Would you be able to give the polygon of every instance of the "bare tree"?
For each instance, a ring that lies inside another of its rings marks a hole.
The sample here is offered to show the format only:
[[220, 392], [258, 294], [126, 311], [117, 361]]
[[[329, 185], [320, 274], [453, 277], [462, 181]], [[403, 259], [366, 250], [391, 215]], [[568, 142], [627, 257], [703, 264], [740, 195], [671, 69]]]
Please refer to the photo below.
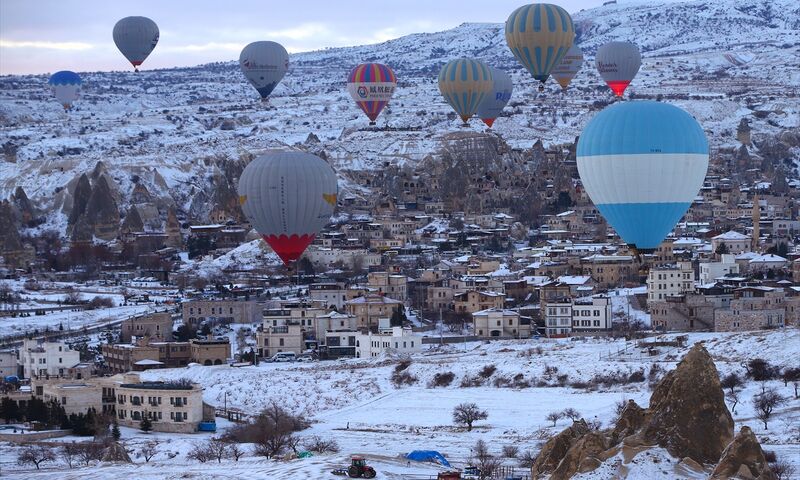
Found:
[[529, 451], [524, 451], [519, 457], [519, 466], [525, 468], [531, 468], [535, 461], [536, 456], [533, 452]]
[[208, 440], [205, 446], [211, 459], [217, 459], [218, 463], [221, 463], [221, 460], [228, 457], [229, 449], [227, 444], [222, 439], [218, 438], [212, 438]]
[[796, 472], [796, 468], [790, 463], [784, 460], [776, 459], [776, 461], [770, 464], [770, 470], [774, 473], [778, 480], [788, 480], [794, 477]]
[[159, 442], [155, 440], [151, 440], [146, 442], [140, 449], [140, 454], [144, 459], [147, 464], [158, 452], [158, 448]]
[[288, 448], [292, 450], [292, 452], [296, 455], [299, 453], [298, 448], [301, 442], [301, 438], [297, 436], [293, 435], [290, 435], [287, 439], [286, 444]]
[[80, 448], [76, 442], [72, 442], [63, 445], [59, 451], [60, 456], [68, 466], [71, 469], [78, 460], [78, 456]]
[[731, 390], [725, 393], [725, 397], [731, 404], [731, 409], [733, 414], [736, 414], [736, 407], [740, 400], [739, 395], [739, 391], [731, 389]]
[[731, 393], [735, 389], [743, 385], [743, 382], [740, 376], [734, 372], [733, 372], [723, 377], [720, 382], [723, 389], [730, 389]]
[[763, 391], [762, 393], [754, 395], [752, 402], [756, 410], [756, 417], [763, 422], [766, 430], [768, 428], [768, 421], [770, 418], [775, 407], [782, 405], [786, 399], [775, 390], [771, 388]]
[[78, 457], [83, 464], [87, 466], [94, 460], [99, 460], [102, 455], [103, 445], [95, 441], [78, 443]]
[[55, 461], [56, 458], [52, 450], [49, 446], [41, 445], [25, 445], [18, 454], [17, 461], [18, 465], [25, 465], [30, 464], [35, 465], [36, 469], [39, 470], [42, 463]]
[[546, 416], [546, 420], [554, 422], [553, 423], [553, 427], [555, 427], [557, 423], [557, 421], [564, 417], [564, 416], [563, 412], [551, 412]]
[[504, 457], [509, 458], [517, 458], [519, 453], [519, 448], [515, 445], [506, 445], [502, 447], [502, 452]]
[[454, 408], [452, 414], [454, 423], [467, 426], [467, 432], [472, 431], [473, 423], [480, 420], [484, 420], [488, 418], [488, 414], [486, 411], [482, 410], [474, 403], [461, 403]]
[[237, 461], [244, 455], [245, 451], [236, 443], [232, 443], [228, 445], [228, 453], [230, 457]]
[[310, 451], [320, 453], [338, 453], [340, 450], [339, 446], [334, 439], [324, 439], [321, 437], [316, 435], [307, 438], [304, 444], [305, 448]]
[[568, 418], [574, 422], [580, 419], [581, 415], [576, 409], [572, 408], [567, 408], [561, 412], [563, 417]]
[[473, 447], [474, 461], [480, 472], [479, 475], [481, 480], [491, 478], [501, 464], [500, 460], [489, 452], [487, 444], [480, 438]]
[[212, 459], [206, 446], [198, 443], [193, 446], [192, 450], [187, 453], [187, 458], [193, 460], [204, 463]]

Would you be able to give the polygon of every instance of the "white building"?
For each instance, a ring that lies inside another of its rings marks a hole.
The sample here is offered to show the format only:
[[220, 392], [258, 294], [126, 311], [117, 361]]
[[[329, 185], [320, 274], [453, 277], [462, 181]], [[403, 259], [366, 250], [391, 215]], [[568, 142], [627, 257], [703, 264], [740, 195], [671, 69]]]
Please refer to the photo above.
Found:
[[346, 268], [352, 269], [355, 265], [367, 270], [368, 267], [380, 265], [381, 261], [381, 255], [377, 253], [373, 253], [367, 250], [361, 249], [345, 249], [316, 247], [312, 246], [304, 254], [313, 264], [325, 267], [331, 267], [335, 264], [339, 264]]
[[788, 260], [780, 256], [773, 254], [765, 254], [763, 255], [759, 255], [753, 258], [749, 262], [749, 272], [763, 272], [769, 270], [779, 270], [788, 264]]
[[720, 245], [724, 243], [727, 249], [727, 253], [734, 254], [734, 255], [751, 250], [751, 237], [732, 230], [716, 236], [712, 238], [712, 251], [716, 252]]
[[327, 307], [336, 307], [337, 310], [343, 310], [345, 302], [349, 299], [347, 295], [348, 290], [342, 283], [312, 283], [309, 287], [309, 296], [311, 300]]
[[546, 333], [547, 337], [562, 336], [570, 335], [572, 322], [572, 299], [559, 299], [545, 303], [544, 314]]
[[694, 291], [694, 270], [690, 262], [679, 262], [676, 264], [655, 266], [650, 269], [647, 280], [648, 301], [662, 300], [670, 296], [679, 295], [683, 293]]
[[376, 357], [385, 352], [393, 353], [408, 354], [419, 353], [422, 349], [422, 335], [413, 333], [411, 329], [400, 327], [393, 327], [391, 333], [358, 333], [356, 336], [356, 357], [363, 358]]
[[17, 360], [17, 356], [15, 350], [4, 350], [0, 352], [0, 378], [8, 376], [17, 375], [18, 371]]
[[572, 309], [572, 332], [585, 331], [593, 331], [610, 330], [612, 327], [612, 307], [610, 297], [603, 295], [595, 295], [595, 296], [577, 299], [573, 302]]
[[739, 265], [736, 263], [734, 255], [730, 254], [723, 254], [720, 262], [709, 262], [699, 264], [699, 282], [702, 284], [709, 284], [715, 281], [715, 279], [731, 274], [739, 274]]
[[22, 368], [22, 373], [24, 377], [29, 378], [36, 376], [62, 376], [67, 374], [67, 369], [71, 368], [80, 363], [80, 356], [79, 352], [71, 349], [63, 342], [51, 342], [39, 343], [35, 340], [24, 340], [23, 345], [19, 352], [19, 363]]

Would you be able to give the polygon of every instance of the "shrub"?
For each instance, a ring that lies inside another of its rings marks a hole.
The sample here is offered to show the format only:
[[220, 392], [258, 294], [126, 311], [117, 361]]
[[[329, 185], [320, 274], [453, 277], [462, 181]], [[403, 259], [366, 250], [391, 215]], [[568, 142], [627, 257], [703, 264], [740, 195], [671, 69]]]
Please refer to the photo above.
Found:
[[747, 372], [747, 376], [752, 379], [758, 381], [770, 380], [777, 376], [779, 369], [769, 364], [769, 362], [760, 358], [753, 358], [745, 366]]
[[519, 453], [519, 448], [515, 445], [506, 445], [502, 447], [502, 453], [505, 458], [517, 458]]
[[496, 371], [496, 367], [493, 363], [488, 365], [484, 366], [480, 372], [479, 371], [479, 376], [485, 379], [487, 379], [493, 375]]
[[316, 435], [307, 438], [304, 444], [305, 448], [310, 451], [320, 453], [338, 453], [340, 450], [338, 443], [333, 439], [324, 439], [321, 437]]
[[632, 372], [628, 377], [628, 383], [635, 383], [644, 382], [645, 380], [645, 375], [644, 370], [640, 370], [638, 371]]
[[463, 377], [460, 383], [460, 387], [465, 388], [482, 386], [484, 383], [484, 379], [479, 376], [475, 376], [473, 377], [468, 375]]
[[398, 388], [404, 385], [411, 385], [415, 384], [418, 380], [415, 376], [406, 371], [395, 371], [391, 377], [391, 381], [394, 386]]
[[395, 373], [399, 373], [409, 368], [412, 362], [408, 359], [404, 359], [399, 362], [395, 367], [394, 371]]
[[432, 379], [429, 384], [429, 388], [442, 387], [447, 387], [451, 385], [455, 377], [454, 373], [450, 371], [446, 372], [436, 373]]

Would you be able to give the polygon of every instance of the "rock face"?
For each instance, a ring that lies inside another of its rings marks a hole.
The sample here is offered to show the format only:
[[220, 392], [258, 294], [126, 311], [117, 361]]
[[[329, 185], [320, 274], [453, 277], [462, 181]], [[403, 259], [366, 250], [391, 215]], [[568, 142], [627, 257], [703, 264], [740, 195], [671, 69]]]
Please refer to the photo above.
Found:
[[23, 225], [33, 226], [35, 222], [37, 214], [38, 214], [36, 209], [21, 186], [17, 186], [13, 198], [14, 203], [20, 214], [20, 219]]
[[577, 474], [591, 471], [621, 452], [641, 452], [656, 444], [664, 448], [673, 456], [687, 464], [697, 465], [701, 471], [702, 465], [717, 464], [718, 478], [742, 478], [762, 480], [773, 480], [757, 440], [748, 428], [744, 427], [733, 443], [733, 420], [725, 404], [717, 370], [708, 352], [698, 342], [673, 371], [669, 372], [657, 385], [650, 400], [650, 408], [644, 409], [631, 400], [624, 408], [613, 428], [601, 431], [591, 430], [583, 419], [578, 421], [548, 441], [534, 461], [531, 471], [532, 478], [542, 478], [549, 475], [552, 480], [568, 479]]
[[749, 427], [743, 426], [731, 444], [725, 449], [719, 462], [712, 474], [711, 479], [726, 479], [733, 478], [749, 480], [777, 480], [776, 476], [770, 469], [757, 439]]
[[92, 192], [91, 185], [87, 176], [84, 173], [79, 179], [73, 194], [72, 208], [68, 218], [68, 225], [71, 227], [76, 224], [80, 216], [84, 214], [87, 205]]
[[0, 204], [0, 253], [3, 253], [19, 251], [22, 247], [19, 236], [19, 230], [14, 209], [10, 202], [3, 200]]
[[166, 246], [180, 248], [182, 245], [182, 238], [180, 230], [180, 224], [174, 209], [170, 208], [168, 211], [165, 227], [165, 232], [167, 236]]
[[132, 462], [127, 452], [123, 446], [118, 442], [113, 442], [102, 451], [101, 461], [105, 462], [126, 463], [132, 463]]
[[554, 471], [579, 439], [589, 432], [589, 427], [585, 421], [581, 419], [546, 442], [531, 468], [533, 478], [537, 478], [541, 475], [550, 473]]
[[116, 202], [114, 199], [106, 176], [101, 176], [97, 181], [87, 204], [86, 213], [88, 223], [94, 227], [94, 235], [99, 238], [105, 240], [112, 240], [117, 237], [119, 229], [119, 213]]
[[733, 420], [724, 401], [724, 395], [720, 384], [719, 375], [709, 354], [701, 344], [696, 344], [673, 371], [669, 372], [657, 385], [650, 400], [649, 414], [650, 418], [643, 431], [643, 437], [646, 442], [654, 441], [669, 451], [671, 455], [680, 458], [688, 457], [700, 463], [716, 463], [724, 449], [733, 440]]

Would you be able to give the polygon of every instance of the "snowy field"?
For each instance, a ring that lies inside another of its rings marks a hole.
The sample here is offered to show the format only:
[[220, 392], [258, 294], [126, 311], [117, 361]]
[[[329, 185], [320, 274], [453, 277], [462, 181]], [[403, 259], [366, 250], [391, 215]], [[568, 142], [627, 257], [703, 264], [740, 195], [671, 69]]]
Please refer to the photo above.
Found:
[[[263, 364], [256, 367], [193, 367], [146, 372], [146, 379], [190, 378], [203, 384], [205, 401], [218, 406], [226, 404], [252, 414], [274, 401], [312, 420], [312, 426], [299, 435], [336, 439], [342, 452], [294, 461], [272, 461], [247, 455], [238, 462], [198, 465], [184, 457], [191, 444], [208, 437], [203, 434], [188, 435], [144, 434], [127, 429], [122, 433], [130, 450], [154, 435], [162, 439], [164, 452], [147, 464], [134, 458], [135, 465], [89, 467], [69, 471], [51, 464], [35, 478], [113, 478], [123, 474], [142, 478], [335, 478], [329, 471], [347, 462], [348, 454], [365, 454], [383, 479], [420, 478], [436, 474], [437, 467], [425, 464], [408, 466], [400, 457], [413, 449], [440, 450], [456, 467], [463, 467], [470, 460], [470, 449], [478, 439], [484, 439], [497, 455], [504, 445], [517, 445], [521, 451], [537, 452], [544, 440], [569, 425], [567, 420], [559, 420], [555, 428], [544, 418], [552, 411], [575, 408], [588, 420], [600, 421], [605, 428], [612, 424], [616, 403], [630, 398], [645, 406], [651, 393], [650, 374], [654, 364], [670, 371], [694, 342], [704, 341], [722, 375], [734, 371], [743, 374], [742, 362], [760, 355], [781, 366], [796, 366], [800, 349], [800, 330], [790, 330], [741, 334], [691, 334], [686, 348], [673, 348], [653, 357], [633, 353], [633, 343], [620, 340], [591, 339], [584, 341], [558, 340], [479, 342], [428, 351], [414, 357], [407, 371], [418, 380], [413, 385], [397, 387], [390, 380], [399, 359], [389, 358], [296, 364]], [[734, 418], [737, 430], [744, 425], [751, 426], [765, 447], [800, 467], [800, 401], [793, 399], [777, 410], [767, 429], [755, 418], [750, 398], [762, 387], [751, 381], [742, 390]], [[659, 449], [636, 456], [628, 465], [630, 478], [705, 478], [706, 474], [683, 469]], [[489, 416], [468, 433], [452, 424], [452, 407], [469, 400], [488, 412]], [[643, 370], [646, 380], [588, 390], [580, 382], [616, 372], [632, 373]], [[13, 454], [3, 458], [0, 467], [12, 478], [33, 478], [31, 469], [15, 467]], [[428, 385], [436, 373], [453, 372], [455, 377], [451, 386], [432, 388]], [[489, 364], [496, 367], [480, 386], [460, 387], [465, 378], [476, 380]], [[518, 375], [533, 386], [513, 388], [498, 386]], [[771, 380], [766, 386], [776, 388], [783, 396], [793, 397], [793, 388]], [[580, 478], [607, 479], [610, 471], [602, 469]], [[169, 452], [181, 452], [169, 460]]]

